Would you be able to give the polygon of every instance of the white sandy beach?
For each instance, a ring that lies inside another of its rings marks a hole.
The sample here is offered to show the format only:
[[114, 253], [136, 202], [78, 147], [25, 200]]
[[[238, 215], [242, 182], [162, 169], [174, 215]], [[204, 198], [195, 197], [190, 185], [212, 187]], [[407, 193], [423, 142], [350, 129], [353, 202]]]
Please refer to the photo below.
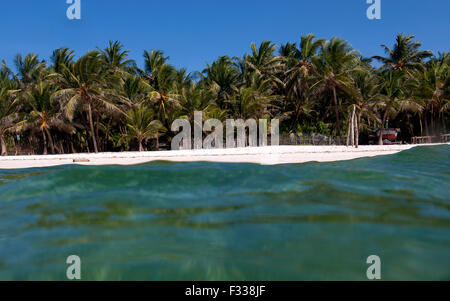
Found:
[[133, 165], [156, 161], [188, 162], [197, 161], [241, 163], [253, 163], [267, 165], [294, 163], [303, 163], [313, 161], [324, 162], [350, 160], [358, 158], [392, 154], [418, 146], [416, 145], [403, 145], [377, 146], [360, 146], [358, 149], [350, 147], [340, 146], [274, 146], [251, 148], [247, 148], [204, 150], [145, 152], [101, 153], [97, 154], [78, 154], [35, 156], [18, 156], [0, 157], [0, 169], [16, 169], [54, 166], [71, 164], [90, 165]]

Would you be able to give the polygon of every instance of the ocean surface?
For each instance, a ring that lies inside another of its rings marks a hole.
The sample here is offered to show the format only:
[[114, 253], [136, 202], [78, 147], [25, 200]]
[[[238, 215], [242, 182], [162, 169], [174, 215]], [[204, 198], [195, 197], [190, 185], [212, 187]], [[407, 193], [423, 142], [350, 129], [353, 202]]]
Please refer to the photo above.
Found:
[[95, 167], [71, 166], [10, 171], [0, 169], [0, 280], [66, 280], [67, 256], [76, 255], [81, 258], [82, 280], [366, 280], [367, 258], [372, 254], [381, 258], [381, 275], [383, 280], [450, 280], [450, 145], [420, 147], [393, 155], [331, 163], [316, 163], [264, 166], [249, 164], [195, 163], [172, 163], [160, 162], [128, 167], [111, 166]]

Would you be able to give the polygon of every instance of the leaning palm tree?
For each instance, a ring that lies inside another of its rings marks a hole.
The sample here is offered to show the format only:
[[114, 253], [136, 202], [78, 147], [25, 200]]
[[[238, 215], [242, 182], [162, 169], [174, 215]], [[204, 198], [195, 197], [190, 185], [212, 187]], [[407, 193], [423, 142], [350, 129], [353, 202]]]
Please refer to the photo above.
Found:
[[314, 59], [314, 64], [317, 70], [316, 82], [310, 87], [320, 94], [331, 95], [330, 103], [334, 106], [336, 122], [336, 134], [339, 145], [340, 143], [341, 128], [340, 115], [340, 103], [338, 100], [338, 93], [350, 94], [353, 87], [353, 80], [350, 75], [354, 71], [358, 68], [358, 55], [347, 42], [339, 38], [334, 38], [322, 45], [322, 52], [319, 58]]
[[101, 60], [98, 52], [90, 52], [79, 59], [73, 66], [69, 67], [64, 66], [63, 74], [54, 74], [50, 77], [55, 77], [57, 83], [62, 88], [54, 93], [53, 97], [62, 101], [62, 107], [67, 118], [71, 121], [77, 110], [87, 111], [87, 118], [93, 145], [95, 153], [98, 153], [98, 148], [95, 129], [94, 131], [93, 105], [98, 106], [114, 111], [120, 111], [119, 107], [111, 101], [107, 84], [107, 75], [105, 71], [105, 67]]
[[154, 120], [154, 112], [143, 103], [141, 103], [133, 109], [129, 110], [126, 114], [128, 133], [123, 137], [129, 139], [136, 139], [138, 143], [140, 152], [144, 151], [143, 142], [145, 140], [159, 137], [161, 133], [166, 132], [166, 129], [159, 120]]
[[398, 34], [396, 38], [396, 43], [392, 49], [385, 45], [382, 45], [385, 51], [388, 56], [384, 57], [380, 56], [374, 56], [373, 58], [383, 63], [383, 69], [401, 70], [405, 71], [412, 77], [411, 71], [415, 69], [423, 67], [423, 60], [432, 56], [433, 55], [431, 51], [425, 51], [419, 50], [421, 43], [417, 41], [412, 40], [416, 37], [413, 35], [408, 35]]

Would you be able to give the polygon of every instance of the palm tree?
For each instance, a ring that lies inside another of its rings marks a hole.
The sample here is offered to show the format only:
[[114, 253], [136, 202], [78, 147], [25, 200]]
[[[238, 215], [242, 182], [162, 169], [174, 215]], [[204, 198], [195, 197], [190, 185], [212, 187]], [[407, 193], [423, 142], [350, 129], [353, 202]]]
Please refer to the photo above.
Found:
[[37, 83], [25, 92], [20, 94], [23, 104], [30, 107], [27, 120], [26, 121], [26, 127], [34, 130], [38, 129], [41, 133], [43, 140], [43, 151], [44, 155], [47, 154], [47, 140], [49, 144], [51, 152], [55, 155], [56, 151], [55, 144], [51, 134], [51, 129], [61, 130], [69, 134], [73, 132], [75, 128], [63, 118], [59, 102], [55, 101], [52, 97], [57, 88], [49, 82], [44, 82], [42, 81]]
[[257, 73], [252, 73], [249, 78], [249, 82], [247, 86], [242, 86], [231, 101], [232, 107], [232, 116], [244, 119], [245, 120], [251, 118], [257, 119], [263, 117], [264, 115], [268, 116], [270, 115], [268, 109], [274, 105], [273, 103], [278, 97], [272, 93], [273, 91], [270, 79], [266, 79]]
[[164, 57], [164, 53], [159, 50], [151, 50], [150, 52], [144, 51], [145, 72], [139, 69], [141, 76], [146, 79], [153, 89], [149, 96], [150, 99], [157, 108], [158, 119], [160, 120], [168, 127], [168, 121], [169, 109], [179, 106], [178, 98], [178, 94], [176, 90], [177, 86], [180, 82], [180, 75], [185, 75], [183, 70], [178, 71], [172, 66], [166, 63], [170, 57]]
[[318, 50], [325, 44], [325, 40], [321, 39], [315, 39], [315, 34], [310, 34], [306, 36], [301, 36], [300, 49], [295, 49], [291, 55], [292, 61], [292, 66], [286, 71], [286, 75], [285, 83], [288, 91], [288, 95], [292, 97], [300, 97], [302, 89], [308, 88], [308, 79], [315, 71], [315, 66], [312, 60], [317, 57]]
[[56, 73], [62, 73], [64, 69], [64, 67], [68, 68], [73, 64], [75, 55], [74, 56], [74, 51], [69, 49], [70, 48], [60, 48], [55, 50], [54, 50], [51, 58], [53, 71]]
[[168, 110], [179, 107], [179, 95], [175, 89], [176, 87], [176, 70], [172, 66], [168, 65], [163, 65], [159, 70], [156, 80], [153, 86], [154, 90], [149, 95], [150, 100], [155, 104], [157, 109], [158, 115], [158, 119], [162, 121], [165, 126], [168, 126]]
[[139, 104], [145, 100], [148, 99], [148, 95], [154, 90], [145, 80], [138, 76], [128, 75], [115, 87], [116, 95], [120, 101], [126, 105], [127, 109], [132, 108]]
[[51, 98], [55, 88], [48, 83], [44, 82], [39, 82], [30, 89], [24, 92], [21, 96], [26, 104], [31, 106], [31, 110], [27, 122], [29, 127], [34, 128], [39, 128], [43, 138], [43, 154], [47, 155], [47, 141], [49, 142], [51, 151], [54, 155], [55, 151], [55, 146], [50, 131], [51, 127], [59, 123], [57, 120], [59, 113], [59, 104]]
[[144, 151], [143, 142], [144, 140], [152, 138], [157, 138], [161, 133], [166, 131], [166, 129], [159, 120], [154, 120], [154, 113], [151, 109], [147, 108], [143, 102], [137, 106], [126, 113], [128, 133], [125, 137], [129, 139], [137, 139], [139, 146], [139, 152]]
[[341, 92], [344, 94], [350, 94], [353, 87], [353, 81], [350, 75], [358, 66], [358, 58], [357, 54], [346, 41], [339, 38], [334, 38], [330, 41], [328, 41], [322, 45], [322, 52], [319, 58], [314, 59], [314, 64], [317, 69], [317, 82], [311, 87], [320, 94], [331, 94], [330, 104], [334, 105], [336, 122], [336, 133], [338, 144], [340, 144], [341, 126], [339, 113], [340, 111], [340, 104], [338, 100], [338, 93]]
[[358, 149], [359, 143], [359, 137], [361, 129], [361, 119], [364, 114], [369, 118], [376, 120], [378, 119], [375, 114], [377, 105], [381, 97], [379, 92], [380, 88], [380, 81], [378, 76], [374, 74], [373, 70], [367, 69], [369, 70], [356, 71], [353, 75], [355, 89], [353, 94], [356, 107], [356, 123], [355, 144]]
[[284, 105], [285, 113], [289, 112], [293, 116], [291, 128], [294, 128], [298, 124], [301, 113], [304, 112], [303, 107], [306, 103], [310, 90], [312, 79], [316, 72], [316, 68], [313, 61], [317, 56], [318, 51], [325, 41], [322, 39], [315, 39], [315, 35], [310, 34], [306, 36], [301, 36], [300, 49], [296, 49], [295, 44], [291, 44], [285, 45], [290, 48], [285, 50], [287, 56], [285, 56], [286, 62], [286, 69], [283, 80], [284, 84], [287, 103]]
[[201, 85], [195, 84], [191, 84], [190, 86], [185, 88], [181, 91], [180, 98], [180, 108], [178, 112], [180, 118], [186, 118], [193, 122], [194, 116], [195, 111], [201, 111], [207, 115], [211, 109], [215, 109], [216, 105], [215, 100], [216, 93], [211, 89], [206, 88]]
[[152, 50], [149, 52], [144, 50], [144, 56], [145, 72], [139, 69], [140, 74], [144, 76], [148, 79], [150, 84], [153, 85], [157, 82], [157, 78], [161, 68], [167, 64], [169, 57], [165, 57], [163, 51], [159, 50]]
[[229, 109], [229, 101], [235, 92], [236, 93], [238, 90], [238, 79], [240, 75], [238, 71], [235, 67], [233, 61], [227, 56], [220, 57], [214, 62], [211, 65], [207, 64], [207, 68], [203, 70], [203, 79], [199, 82], [206, 86], [217, 90], [217, 105], [222, 109]]
[[123, 50], [124, 46], [118, 41], [112, 42], [114, 41], [109, 41], [109, 46], [102, 50], [103, 49], [97, 48], [100, 53], [100, 58], [104, 63], [107, 67], [109, 72], [113, 74], [116, 72], [122, 74], [125, 72], [131, 72], [132, 68], [135, 64], [134, 60], [128, 59], [130, 50]]
[[245, 63], [246, 63], [250, 70], [262, 75], [266, 75], [270, 76], [275, 74], [280, 71], [282, 58], [274, 55], [277, 47], [269, 41], [263, 41], [258, 48], [257, 48], [255, 43], [251, 43], [251, 47], [252, 53], [244, 56]]
[[46, 65], [44, 61], [39, 61], [37, 54], [27, 54], [23, 59], [21, 54], [17, 54], [14, 61], [17, 71], [18, 69], [18, 74], [15, 78], [18, 80], [21, 89], [25, 89], [28, 85], [32, 84], [37, 81], [41, 80], [45, 75], [46, 69]]
[[1, 75], [2, 74], [0, 82], [0, 136], [1, 152], [1, 156], [7, 156], [7, 147], [5, 139], [5, 135], [17, 125], [18, 118], [17, 113], [19, 103], [19, 99], [15, 95], [17, 87], [15, 83], [7, 78], [6, 74], [7, 74], [6, 70], [3, 67], [0, 71]]
[[407, 77], [405, 73], [400, 70], [388, 70], [383, 72], [381, 76], [380, 92], [382, 96], [378, 105], [381, 109], [382, 114], [381, 123], [381, 127], [379, 133], [379, 139], [378, 144], [383, 146], [382, 131], [386, 128], [386, 124], [389, 116], [394, 116], [401, 110], [410, 110], [419, 111], [423, 108], [418, 103], [413, 101], [411, 93], [416, 87], [416, 82], [408, 77]]
[[[445, 107], [446, 101], [448, 104], [448, 96], [445, 95], [446, 85], [446, 81], [448, 84], [448, 75], [449, 71], [448, 58], [449, 54], [443, 54], [440, 58], [434, 59], [427, 64], [423, 70], [416, 72], [415, 76], [417, 79], [419, 84], [416, 90], [416, 97], [423, 102], [426, 111], [425, 111], [423, 115], [426, 128], [428, 129], [427, 114], [430, 116], [430, 125], [431, 129], [435, 134], [439, 134], [441, 127], [445, 130], [444, 113], [449, 109]], [[436, 116], [437, 114], [437, 122], [435, 122]]]
[[409, 35], [397, 34], [396, 42], [392, 50], [387, 45], [382, 45], [388, 57], [376, 56], [372, 57], [383, 63], [383, 69], [401, 70], [405, 71], [412, 77], [411, 71], [415, 69], [423, 67], [423, 60], [432, 56], [433, 55], [431, 51], [423, 51], [419, 50], [421, 43], [413, 40], [416, 37], [413, 35]]
[[65, 66], [62, 74], [54, 74], [57, 82], [62, 88], [54, 93], [53, 97], [61, 100], [63, 109], [67, 118], [72, 121], [77, 108], [87, 112], [87, 118], [89, 125], [94, 151], [98, 154], [98, 148], [96, 136], [96, 132], [94, 129], [93, 106], [97, 105], [112, 111], [120, 111], [119, 107], [110, 100], [109, 96], [111, 96], [112, 91], [108, 90], [107, 81], [107, 76], [105, 72], [105, 66], [100, 59], [99, 52], [90, 52], [82, 57], [70, 68]]

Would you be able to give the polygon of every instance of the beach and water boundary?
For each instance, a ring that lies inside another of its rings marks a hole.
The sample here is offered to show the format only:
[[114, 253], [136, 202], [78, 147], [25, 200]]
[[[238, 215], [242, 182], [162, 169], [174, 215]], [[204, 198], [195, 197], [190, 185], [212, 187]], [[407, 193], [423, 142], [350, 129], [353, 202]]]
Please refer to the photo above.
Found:
[[[14, 169], [47, 167], [71, 164], [88, 165], [131, 165], [142, 164], [155, 161], [188, 162], [202, 161], [207, 162], [240, 163], [250, 163], [266, 165], [288, 164], [312, 162], [326, 162], [350, 160], [359, 158], [393, 154], [413, 148], [419, 145], [386, 145], [382, 146], [374, 145], [364, 145], [357, 148], [342, 146], [277, 146], [219, 149], [189, 150], [151, 152], [132, 152], [110, 153], [85, 154], [48, 155], [26, 156], [18, 156], [0, 157], [0, 169]], [[440, 144], [428, 144], [431, 146]]]

